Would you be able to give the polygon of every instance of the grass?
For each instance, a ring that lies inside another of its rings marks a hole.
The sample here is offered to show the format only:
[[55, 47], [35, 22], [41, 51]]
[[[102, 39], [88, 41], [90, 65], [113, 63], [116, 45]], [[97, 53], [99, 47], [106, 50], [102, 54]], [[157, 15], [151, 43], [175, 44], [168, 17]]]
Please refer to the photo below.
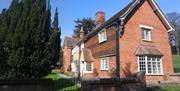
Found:
[[58, 74], [54, 73], [50, 73], [52, 74], [48, 74], [45, 78], [48, 78], [53, 80], [57, 80], [61, 78]]
[[[52, 73], [48, 75], [44, 78], [49, 78], [53, 80], [53, 91], [78, 91], [79, 89], [79, 87], [71, 81], [67, 79], [65, 79], [61, 77], [57, 74], [56, 73]], [[148, 90], [146, 91], [180, 91], [180, 85], [171, 85], [169, 86], [165, 86], [159, 87], [159, 86], [148, 88]], [[173, 60], [174, 68], [175, 72], [180, 72], [180, 55], [173, 55]]]
[[77, 84], [73, 83], [71, 80], [60, 77], [59, 75], [55, 73], [52, 73], [48, 75], [44, 78], [49, 78], [53, 80], [53, 91], [79, 91], [79, 86], [78, 88]]
[[173, 55], [173, 59], [174, 69], [175, 72], [179, 72], [180, 74], [180, 55]]
[[180, 91], [180, 85], [170, 85], [168, 86], [160, 86], [162, 87], [158, 86], [149, 88], [148, 89], [147, 91]]
[[[157, 86], [148, 88], [147, 91], [180, 91], [180, 85], [171, 85], [167, 86]], [[173, 59], [174, 70], [177, 74], [178, 71], [180, 74], [180, 55], [173, 55], [172, 58], [173, 56], [172, 60]]]

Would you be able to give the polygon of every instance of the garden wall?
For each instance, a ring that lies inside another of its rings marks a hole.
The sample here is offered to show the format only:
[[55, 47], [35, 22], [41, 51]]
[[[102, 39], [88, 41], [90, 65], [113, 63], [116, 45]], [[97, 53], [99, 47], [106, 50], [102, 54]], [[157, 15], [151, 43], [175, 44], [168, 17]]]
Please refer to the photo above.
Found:
[[0, 91], [52, 91], [52, 80], [48, 79], [32, 79], [34, 80], [29, 79], [25, 80], [26, 79], [22, 80], [17, 80], [7, 79], [5, 80], [0, 80]]
[[86, 81], [82, 81], [81, 86], [81, 91], [143, 91], [147, 88], [146, 87], [145, 83], [140, 83], [142, 82], [136, 79], [132, 78], [133, 79], [121, 79], [121, 81], [119, 81], [115, 79], [103, 79], [97, 80], [91, 81], [93, 80]]
[[174, 73], [174, 74], [170, 76], [172, 83], [176, 83], [180, 84], [180, 73]]

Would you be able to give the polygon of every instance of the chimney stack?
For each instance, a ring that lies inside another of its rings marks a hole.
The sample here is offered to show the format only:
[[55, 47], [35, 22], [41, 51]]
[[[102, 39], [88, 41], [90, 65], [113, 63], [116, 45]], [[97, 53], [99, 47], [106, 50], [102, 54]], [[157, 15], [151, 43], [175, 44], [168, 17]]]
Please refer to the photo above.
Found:
[[83, 39], [84, 37], [84, 32], [83, 27], [81, 27], [80, 34], [80, 38]]
[[95, 24], [96, 22], [96, 28], [97, 28], [102, 24], [105, 22], [105, 13], [102, 11], [98, 11], [96, 14], [96, 19]]

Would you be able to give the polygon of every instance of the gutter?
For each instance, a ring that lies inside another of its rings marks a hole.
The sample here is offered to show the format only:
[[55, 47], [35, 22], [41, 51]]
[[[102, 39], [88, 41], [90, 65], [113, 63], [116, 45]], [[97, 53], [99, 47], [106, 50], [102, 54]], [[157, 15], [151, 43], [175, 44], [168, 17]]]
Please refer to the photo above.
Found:
[[116, 19], [113, 23], [116, 27], [116, 76], [117, 80], [121, 81], [120, 80], [120, 40], [119, 40], [121, 36], [121, 32], [125, 30], [123, 30], [124, 26], [124, 22], [126, 18], [133, 9], [139, 4], [141, 0], [137, 0], [123, 15], [118, 18], [120, 19]]
[[[121, 18], [116, 18], [111, 21], [111, 19], [105, 22], [108, 22], [103, 24], [102, 25], [88, 34], [81, 40], [75, 45], [79, 45], [83, 42], [87, 40], [87, 38], [89, 38], [91, 34], [98, 32], [97, 30], [98, 30], [109, 27], [113, 25], [114, 25], [114, 21], [116, 21], [120, 19]], [[123, 18], [124, 17], [125, 18], [134, 8], [135, 7], [143, 0], [136, 0], [133, 4], [124, 14], [119, 17]]]
[[[136, 0], [134, 4], [122, 15], [119, 17], [115, 19], [111, 22], [108, 23], [110, 24], [105, 26], [103, 25], [96, 29], [97, 30], [103, 28], [103, 26], [106, 27], [106, 28], [111, 26], [114, 25], [116, 26], [116, 76], [117, 80], [121, 81], [120, 80], [120, 42], [119, 40], [121, 36], [121, 32], [123, 31], [124, 26], [124, 22], [126, 18], [129, 14], [142, 0]], [[86, 36], [75, 45], [80, 46], [80, 44], [86, 40], [89, 36], [90, 34], [91, 36], [91, 33]], [[94, 30], [92, 33], [96, 32], [98, 32]]]

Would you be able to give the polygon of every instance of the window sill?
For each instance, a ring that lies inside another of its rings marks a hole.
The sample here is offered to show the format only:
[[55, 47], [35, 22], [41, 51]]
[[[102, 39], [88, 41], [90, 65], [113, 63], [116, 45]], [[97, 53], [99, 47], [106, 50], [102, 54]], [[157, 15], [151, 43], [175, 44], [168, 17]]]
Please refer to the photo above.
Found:
[[144, 42], [152, 42], [152, 40], [147, 40], [143, 39]]
[[85, 71], [82, 73], [93, 73], [93, 71]]
[[146, 74], [146, 76], [163, 76], [165, 74]]
[[101, 44], [107, 41], [108, 40], [102, 40], [104, 41], [100, 41], [99, 44]]
[[101, 69], [101, 71], [108, 71], [108, 69]]

